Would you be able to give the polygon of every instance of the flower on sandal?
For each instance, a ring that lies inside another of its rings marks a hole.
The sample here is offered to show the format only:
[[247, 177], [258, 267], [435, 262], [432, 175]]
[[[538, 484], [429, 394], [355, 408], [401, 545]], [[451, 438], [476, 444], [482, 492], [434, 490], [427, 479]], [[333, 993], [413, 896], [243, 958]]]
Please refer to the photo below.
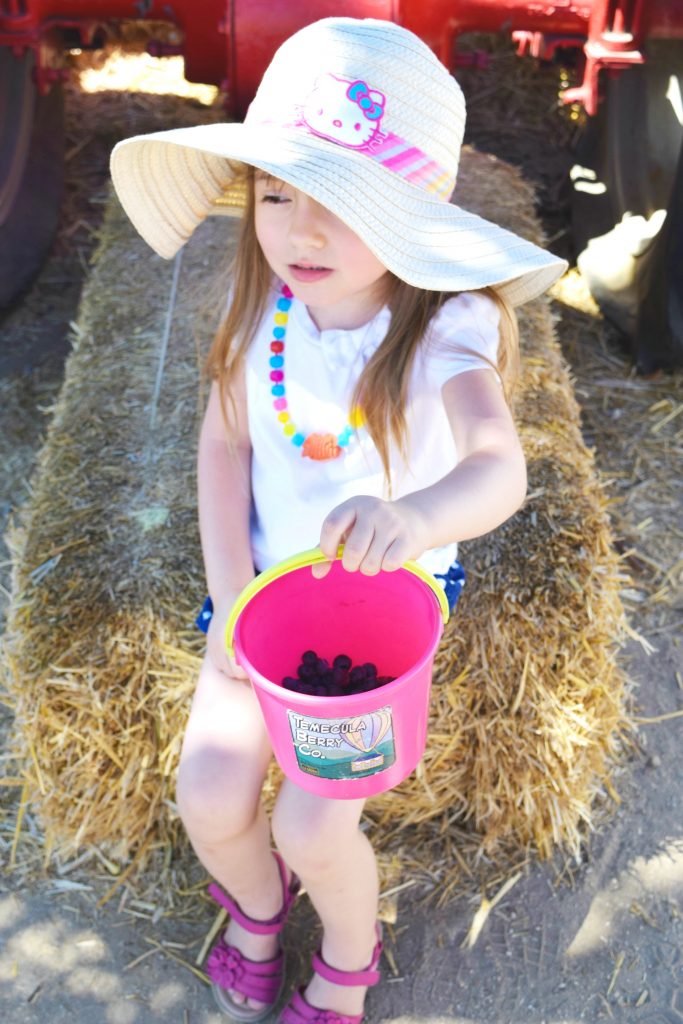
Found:
[[245, 970], [244, 958], [236, 948], [225, 945], [218, 945], [213, 950], [206, 964], [207, 973], [213, 982], [227, 989], [232, 988], [244, 976]]

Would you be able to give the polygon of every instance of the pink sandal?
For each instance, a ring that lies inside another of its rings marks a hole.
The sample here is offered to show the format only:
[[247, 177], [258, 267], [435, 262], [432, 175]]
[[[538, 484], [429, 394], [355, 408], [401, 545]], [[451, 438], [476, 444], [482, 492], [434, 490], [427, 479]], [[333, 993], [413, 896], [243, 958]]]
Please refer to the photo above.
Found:
[[[280, 1016], [279, 1024], [362, 1024], [364, 1014], [347, 1015], [315, 1007], [308, 1003], [301, 988], [292, 997]], [[378, 965], [382, 951], [381, 932], [378, 924], [377, 929], [377, 942], [374, 948], [370, 965], [363, 971], [343, 971], [332, 967], [323, 960], [320, 953], [314, 954], [312, 961], [313, 971], [334, 984], [349, 986], [372, 986], [378, 983], [380, 979]]]
[[[271, 1012], [280, 995], [284, 980], [284, 956], [281, 949], [274, 959], [266, 961], [254, 961], [247, 958], [233, 946], [228, 944], [222, 935], [213, 948], [206, 962], [205, 969], [212, 986], [214, 997], [220, 1009], [235, 1020], [253, 1024], [266, 1018]], [[255, 934], [277, 934], [282, 931], [287, 916], [300, 888], [300, 881], [293, 874], [288, 885], [285, 865], [279, 854], [273, 851], [279, 870], [283, 893], [283, 906], [277, 915], [268, 921], [257, 921], [245, 914], [238, 905], [215, 882], [209, 886], [209, 894], [241, 925], [248, 931]], [[265, 1003], [263, 1007], [255, 1008], [233, 1001], [228, 990], [234, 990], [245, 996]]]

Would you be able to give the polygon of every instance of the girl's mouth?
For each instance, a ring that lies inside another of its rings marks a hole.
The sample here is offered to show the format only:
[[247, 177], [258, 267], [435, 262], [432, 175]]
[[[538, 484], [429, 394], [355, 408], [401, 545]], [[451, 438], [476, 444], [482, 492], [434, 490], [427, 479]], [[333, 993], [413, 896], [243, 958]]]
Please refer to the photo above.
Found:
[[330, 268], [305, 265], [291, 264], [288, 268], [295, 280], [304, 283], [313, 283], [323, 279], [328, 276], [333, 272]]

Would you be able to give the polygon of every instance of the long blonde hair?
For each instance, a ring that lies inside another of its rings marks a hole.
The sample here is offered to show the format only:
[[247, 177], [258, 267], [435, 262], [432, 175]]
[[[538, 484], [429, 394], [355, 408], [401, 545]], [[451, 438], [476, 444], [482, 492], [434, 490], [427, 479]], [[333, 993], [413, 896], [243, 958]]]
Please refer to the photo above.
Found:
[[[410, 373], [416, 353], [432, 319], [444, 303], [456, 293], [430, 291], [414, 287], [390, 274], [387, 304], [392, 314], [386, 336], [364, 368], [355, 386], [350, 406], [362, 409], [364, 423], [379, 453], [387, 482], [390, 478], [389, 446], [392, 438], [402, 455], [406, 456], [408, 440], [405, 413]], [[218, 383], [224, 415], [228, 422], [226, 400], [231, 400], [232, 385], [265, 314], [274, 277], [257, 240], [254, 224], [254, 170], [244, 166], [247, 199], [232, 269], [232, 301], [218, 328], [206, 362], [207, 373]], [[480, 290], [493, 300], [500, 310], [500, 337], [496, 367], [509, 402], [518, 373], [519, 351], [517, 319], [513, 309], [492, 287]]]

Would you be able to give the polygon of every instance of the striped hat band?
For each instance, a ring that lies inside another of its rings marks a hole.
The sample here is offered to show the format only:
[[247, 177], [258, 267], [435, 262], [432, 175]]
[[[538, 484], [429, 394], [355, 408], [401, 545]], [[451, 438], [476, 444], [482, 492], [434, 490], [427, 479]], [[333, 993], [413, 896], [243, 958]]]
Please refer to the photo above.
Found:
[[295, 106], [291, 119], [277, 122], [271, 118], [259, 120], [248, 114], [244, 123], [304, 131], [371, 158], [405, 180], [446, 200], [451, 198], [457, 177], [418, 146], [393, 131], [383, 129], [382, 123], [388, 104], [385, 94], [359, 79], [349, 80], [330, 72], [318, 77], [313, 89], [304, 102]]

